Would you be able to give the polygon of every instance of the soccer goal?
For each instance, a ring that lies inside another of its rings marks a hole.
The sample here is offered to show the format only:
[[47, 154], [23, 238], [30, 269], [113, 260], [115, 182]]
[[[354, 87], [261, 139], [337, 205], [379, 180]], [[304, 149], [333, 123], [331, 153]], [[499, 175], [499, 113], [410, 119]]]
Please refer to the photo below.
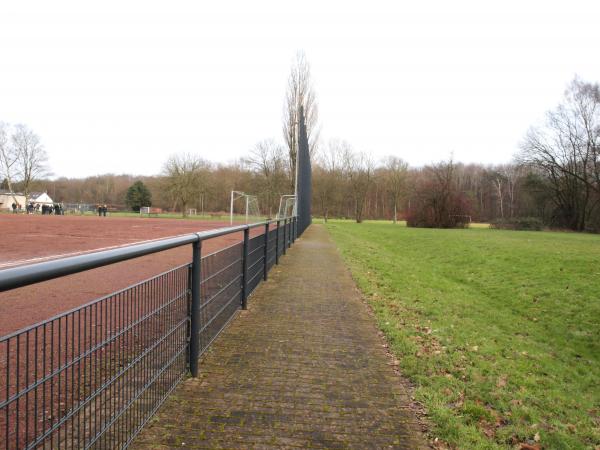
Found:
[[230, 212], [230, 224], [233, 225], [234, 221], [234, 216], [241, 216], [247, 225], [251, 221], [259, 220], [262, 218], [259, 207], [257, 196], [238, 191], [231, 191]]
[[162, 209], [160, 208], [154, 207], [150, 207], [142, 206], [144, 207], [140, 207], [140, 215], [145, 215], [149, 217], [154, 216], [154, 217], [158, 217], [158, 215], [162, 213]]
[[193, 208], [189, 208], [188, 211], [188, 215], [191, 216], [196, 216], [197, 214], [197, 209]]
[[280, 199], [279, 209], [277, 215], [277, 219], [283, 219], [297, 215], [296, 214], [296, 195], [282, 195]]

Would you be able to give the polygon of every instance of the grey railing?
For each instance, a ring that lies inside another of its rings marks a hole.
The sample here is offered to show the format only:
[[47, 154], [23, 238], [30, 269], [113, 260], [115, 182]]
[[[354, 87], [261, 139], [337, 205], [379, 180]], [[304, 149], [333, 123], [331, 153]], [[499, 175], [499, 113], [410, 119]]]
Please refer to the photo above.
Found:
[[[126, 448], [180, 381], [188, 374], [199, 376], [198, 359], [240, 308], [245, 309], [250, 295], [297, 237], [297, 217], [178, 236], [130, 246], [7, 269], [0, 271], [0, 292], [188, 245], [193, 249], [191, 263], [180, 266], [37, 324], [0, 338], [0, 449], [40, 448]], [[234, 233], [243, 233], [243, 241], [203, 257], [202, 246], [204, 241]]]

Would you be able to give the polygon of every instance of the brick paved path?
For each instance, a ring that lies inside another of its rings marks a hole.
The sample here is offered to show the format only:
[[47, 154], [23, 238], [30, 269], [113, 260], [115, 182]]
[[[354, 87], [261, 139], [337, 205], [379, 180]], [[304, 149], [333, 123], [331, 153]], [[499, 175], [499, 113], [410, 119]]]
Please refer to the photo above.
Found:
[[313, 224], [270, 274], [269, 281], [261, 285], [249, 301], [249, 309], [241, 314], [214, 344], [200, 365], [201, 377], [184, 382], [162, 408], [158, 415], [137, 439], [133, 449], [194, 448], [425, 448], [426, 444], [408, 404], [407, 396], [393, 371], [371, 318], [324, 227]]

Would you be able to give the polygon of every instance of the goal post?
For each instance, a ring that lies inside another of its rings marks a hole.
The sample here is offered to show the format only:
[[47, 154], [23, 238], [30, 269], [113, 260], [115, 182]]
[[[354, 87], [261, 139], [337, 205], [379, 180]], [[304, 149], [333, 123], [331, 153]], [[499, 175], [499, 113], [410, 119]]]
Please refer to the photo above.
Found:
[[277, 219], [282, 219], [295, 216], [297, 212], [296, 209], [296, 195], [289, 194], [287, 195], [282, 195], [280, 199], [279, 209], [277, 215]]
[[236, 208], [244, 216], [246, 225], [252, 219], [258, 219], [262, 217], [260, 211], [258, 203], [258, 199], [256, 195], [247, 194], [247, 193], [239, 191], [231, 191], [230, 206], [230, 225], [233, 225], [235, 212]]
[[151, 208], [146, 206], [142, 206], [139, 211], [140, 213], [140, 215], [149, 215], [150, 213]]

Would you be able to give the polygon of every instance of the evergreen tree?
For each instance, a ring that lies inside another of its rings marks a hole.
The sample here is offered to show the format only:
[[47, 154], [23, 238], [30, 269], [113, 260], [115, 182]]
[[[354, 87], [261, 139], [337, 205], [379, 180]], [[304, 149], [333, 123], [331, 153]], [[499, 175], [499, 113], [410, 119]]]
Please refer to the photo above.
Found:
[[126, 196], [126, 202], [129, 207], [135, 212], [139, 212], [141, 207], [149, 207], [152, 203], [151, 194], [149, 190], [146, 186], [142, 181], [136, 181], [133, 185], [129, 187]]

